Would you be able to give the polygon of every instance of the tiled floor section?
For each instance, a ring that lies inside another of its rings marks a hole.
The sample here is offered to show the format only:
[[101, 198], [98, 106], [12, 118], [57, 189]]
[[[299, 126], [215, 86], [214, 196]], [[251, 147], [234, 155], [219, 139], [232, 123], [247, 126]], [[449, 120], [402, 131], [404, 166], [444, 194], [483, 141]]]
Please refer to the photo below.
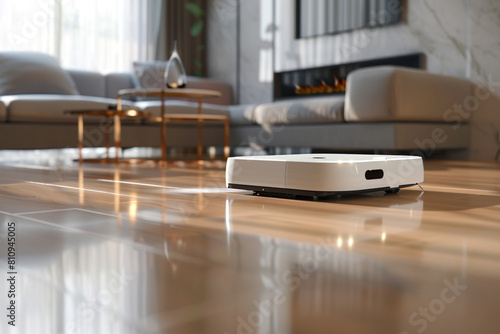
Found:
[[[1, 333], [278, 333], [499, 333], [500, 267], [500, 165], [483, 163], [426, 162], [425, 193], [417, 187], [402, 190], [396, 195], [372, 194], [319, 201], [297, 200], [253, 196], [247, 192], [225, 189], [225, 167], [198, 167], [112, 166], [97, 165], [54, 167], [24, 163], [7, 163], [0, 167], [0, 267], [7, 274], [7, 223], [16, 222], [17, 327], [8, 326], [5, 315], [0, 322]], [[5, 311], [8, 300], [6, 279], [0, 281], [0, 303]]]

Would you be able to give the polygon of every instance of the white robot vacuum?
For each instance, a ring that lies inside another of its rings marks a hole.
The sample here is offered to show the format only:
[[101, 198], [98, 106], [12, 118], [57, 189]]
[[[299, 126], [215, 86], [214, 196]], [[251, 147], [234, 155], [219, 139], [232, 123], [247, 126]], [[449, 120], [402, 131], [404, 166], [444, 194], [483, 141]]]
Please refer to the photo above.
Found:
[[276, 195], [305, 196], [314, 198], [365, 192], [384, 191], [388, 193], [397, 193], [402, 188], [416, 185], [424, 181], [424, 172], [422, 158], [415, 156], [377, 155], [325, 154], [302, 154], [298, 155], [256, 156], [228, 158], [226, 172], [226, 187], [252, 191], [258, 195]]

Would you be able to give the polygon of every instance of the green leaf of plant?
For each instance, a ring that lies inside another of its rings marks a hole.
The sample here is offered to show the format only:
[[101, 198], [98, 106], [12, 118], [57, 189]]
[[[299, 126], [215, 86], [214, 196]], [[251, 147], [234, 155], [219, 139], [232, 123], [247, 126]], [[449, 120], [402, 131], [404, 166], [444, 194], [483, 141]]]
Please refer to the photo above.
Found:
[[195, 76], [202, 77], [204, 76], [204, 72], [199, 70], [198, 71], [194, 71], [193, 74]]
[[202, 51], [205, 50], [205, 45], [198, 45], [197, 49], [198, 51]]
[[194, 65], [195, 63], [196, 67], [201, 68], [203, 68], [203, 64], [201, 60], [202, 59], [194, 59]]
[[204, 26], [204, 22], [203, 20], [199, 20], [192, 26], [190, 32], [191, 36], [195, 37], [199, 35], [202, 31]]
[[205, 15], [205, 12], [198, 4], [194, 3], [186, 3], [185, 5], [185, 9], [189, 11], [192, 14], [197, 17], [200, 17]]

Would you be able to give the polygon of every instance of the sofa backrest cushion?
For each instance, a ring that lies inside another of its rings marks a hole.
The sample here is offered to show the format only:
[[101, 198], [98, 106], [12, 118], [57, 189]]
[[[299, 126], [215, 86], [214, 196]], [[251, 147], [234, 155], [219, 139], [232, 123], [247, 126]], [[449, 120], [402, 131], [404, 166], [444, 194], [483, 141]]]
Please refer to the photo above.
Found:
[[127, 89], [134, 88], [133, 77], [132, 73], [110, 73], [105, 76], [105, 85], [106, 97], [111, 98], [116, 98], [119, 90], [123, 89]]
[[400, 121], [446, 122], [449, 113], [453, 111], [456, 105], [463, 105], [466, 100], [472, 93], [472, 86], [470, 82], [463, 79], [406, 68], [389, 66], [381, 66], [361, 69], [351, 72], [347, 78], [345, 115], [345, 120], [349, 122]]
[[0, 52], [0, 95], [35, 94], [46, 94], [75, 95], [79, 94], [75, 84], [71, 77], [61, 67], [57, 59], [51, 56], [45, 54], [33, 52]]
[[87, 96], [106, 97], [105, 78], [103, 74], [96, 72], [76, 70], [67, 70], [67, 72], [75, 83], [80, 95]]

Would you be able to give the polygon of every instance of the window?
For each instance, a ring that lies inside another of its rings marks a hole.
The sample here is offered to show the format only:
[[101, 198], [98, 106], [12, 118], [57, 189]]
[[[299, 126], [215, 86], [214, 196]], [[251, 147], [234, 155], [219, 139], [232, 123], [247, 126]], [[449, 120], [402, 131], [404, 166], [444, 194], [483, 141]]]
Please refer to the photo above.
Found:
[[0, 51], [36, 51], [50, 54], [60, 59], [62, 66], [67, 68], [98, 71], [102, 72], [129, 71], [134, 60], [155, 60], [158, 37], [160, 29], [162, 0], [0, 0]]

